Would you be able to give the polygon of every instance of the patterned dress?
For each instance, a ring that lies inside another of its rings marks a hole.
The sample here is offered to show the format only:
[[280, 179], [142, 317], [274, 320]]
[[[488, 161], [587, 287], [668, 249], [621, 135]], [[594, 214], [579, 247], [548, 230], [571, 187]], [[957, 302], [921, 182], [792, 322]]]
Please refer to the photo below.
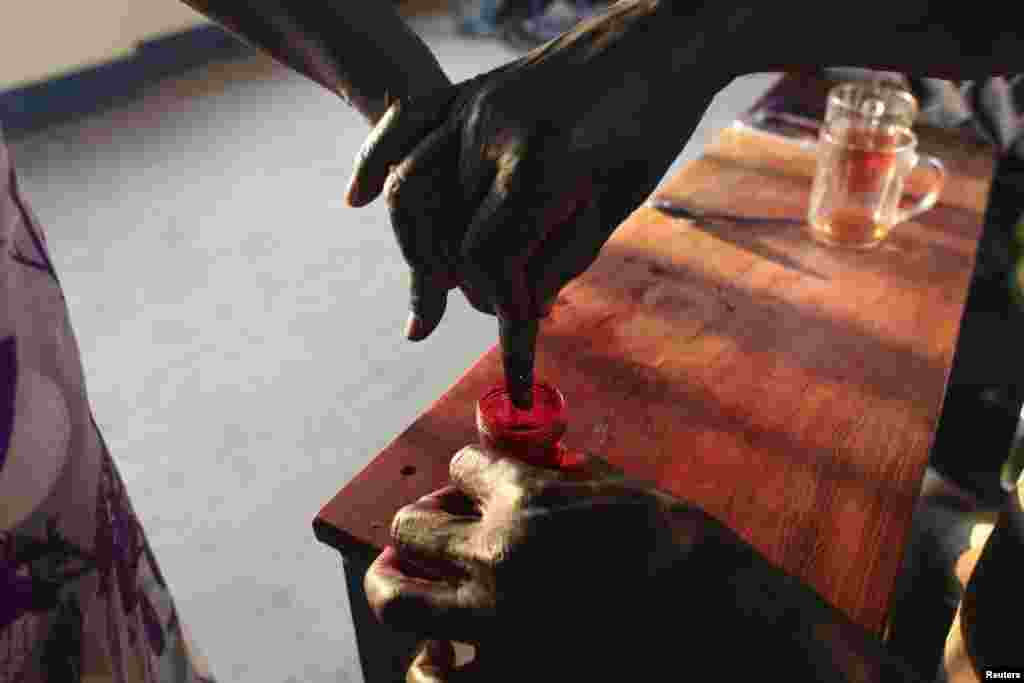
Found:
[[213, 680], [202, 658], [189, 643], [163, 576], [90, 410], [79, 353], [63, 294], [49, 255], [44, 232], [19, 191], [16, 174], [0, 130], [0, 683], [74, 682], [93, 683], [199, 683]]

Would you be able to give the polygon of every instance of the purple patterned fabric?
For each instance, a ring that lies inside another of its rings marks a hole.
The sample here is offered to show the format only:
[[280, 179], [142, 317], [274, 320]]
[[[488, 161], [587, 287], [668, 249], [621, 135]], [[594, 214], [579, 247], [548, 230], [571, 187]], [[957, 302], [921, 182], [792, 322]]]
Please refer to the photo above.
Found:
[[18, 188], [17, 177], [0, 130], [0, 683], [86, 682], [91, 683], [199, 683], [213, 681], [204, 661], [188, 640], [166, 584], [116, 468], [90, 412], [81, 362], [58, 278], [50, 260], [43, 231]]

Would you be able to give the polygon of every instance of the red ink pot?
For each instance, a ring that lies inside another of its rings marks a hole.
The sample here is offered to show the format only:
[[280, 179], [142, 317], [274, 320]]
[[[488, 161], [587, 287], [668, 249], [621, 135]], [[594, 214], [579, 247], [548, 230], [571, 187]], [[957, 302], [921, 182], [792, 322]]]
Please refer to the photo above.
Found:
[[476, 419], [478, 434], [482, 445], [512, 456], [538, 467], [569, 470], [574, 469], [582, 463], [582, 456], [565, 448], [560, 442], [568, 427], [566, 401], [561, 392], [550, 384], [538, 383], [532, 386], [533, 406], [527, 410], [520, 410], [514, 406], [506, 386], [502, 384], [490, 389], [476, 404]]

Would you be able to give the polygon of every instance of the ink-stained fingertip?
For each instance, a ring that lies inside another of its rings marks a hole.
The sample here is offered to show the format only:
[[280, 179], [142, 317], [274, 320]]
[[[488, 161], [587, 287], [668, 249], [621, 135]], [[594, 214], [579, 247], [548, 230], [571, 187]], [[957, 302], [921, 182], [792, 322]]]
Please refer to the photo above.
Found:
[[525, 410], [532, 409], [535, 356], [539, 326], [539, 321], [535, 319], [523, 320], [515, 320], [499, 316], [499, 335], [502, 352], [505, 380], [511, 401], [517, 409]]
[[533, 400], [532, 381], [517, 374], [508, 375], [506, 381], [511, 401], [514, 407], [520, 410], [530, 410], [533, 406]]

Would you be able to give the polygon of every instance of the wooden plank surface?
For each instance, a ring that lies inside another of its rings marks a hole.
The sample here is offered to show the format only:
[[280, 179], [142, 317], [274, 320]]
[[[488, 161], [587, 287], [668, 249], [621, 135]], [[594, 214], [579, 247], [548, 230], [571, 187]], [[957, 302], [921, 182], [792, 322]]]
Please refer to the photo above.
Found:
[[[562, 388], [571, 409], [567, 445], [597, 451], [632, 474], [656, 481], [662, 489], [699, 504], [733, 528], [777, 564], [806, 581], [863, 626], [880, 633], [943, 398], [980, 233], [993, 164], [991, 151], [945, 133], [921, 130], [922, 149], [945, 160], [950, 176], [937, 208], [897, 228], [889, 240], [872, 252], [839, 251], [809, 241], [802, 226], [783, 223], [752, 226], [723, 223], [699, 226], [641, 207], [618, 229], [593, 266], [565, 290], [541, 331], [537, 376]], [[324, 507], [313, 525], [320, 539], [342, 550], [384, 546], [391, 517], [400, 506], [446, 483], [450, 455], [475, 439], [474, 401], [501, 377], [499, 353], [493, 348]], [[801, 219], [808, 200], [814, 149], [735, 125], [659, 192], [707, 210]]]

